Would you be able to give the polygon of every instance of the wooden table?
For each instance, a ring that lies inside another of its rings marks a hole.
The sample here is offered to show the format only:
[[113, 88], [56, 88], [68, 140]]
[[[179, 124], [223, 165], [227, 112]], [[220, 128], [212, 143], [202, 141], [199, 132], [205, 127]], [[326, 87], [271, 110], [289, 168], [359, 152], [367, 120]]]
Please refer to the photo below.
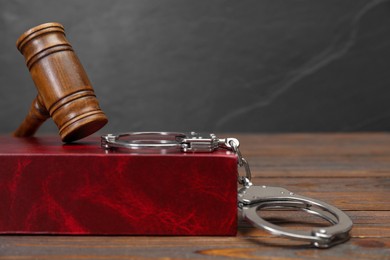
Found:
[[[241, 140], [241, 151], [250, 163], [253, 175], [253, 182], [258, 185], [281, 186], [296, 193], [322, 200], [334, 205], [345, 211], [353, 219], [354, 227], [351, 233], [352, 237], [348, 242], [329, 249], [320, 249], [310, 248], [306, 244], [273, 237], [264, 231], [253, 228], [240, 219], [237, 237], [185, 237], [71, 236], [0, 236], [0, 259], [173, 259], [311, 259], [315, 258], [326, 259], [390, 259], [390, 133], [360, 133], [356, 134], [263, 134], [231, 135]], [[312, 217], [296, 212], [289, 214], [296, 223], [290, 228], [298, 228], [322, 224]], [[273, 221], [283, 225], [286, 220], [280, 216], [273, 216]]]

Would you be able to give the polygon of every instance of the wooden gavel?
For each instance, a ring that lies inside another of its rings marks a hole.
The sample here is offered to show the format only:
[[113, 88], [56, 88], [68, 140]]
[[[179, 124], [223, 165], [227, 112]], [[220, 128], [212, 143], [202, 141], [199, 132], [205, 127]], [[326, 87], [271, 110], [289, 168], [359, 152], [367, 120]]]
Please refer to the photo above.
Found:
[[59, 134], [63, 142], [71, 142], [85, 137], [95, 132], [104, 126], [108, 121], [106, 116], [100, 108], [93, 89], [85, 71], [82, 66], [73, 49], [65, 37], [64, 27], [58, 23], [45, 23], [29, 30], [20, 36], [16, 43], [18, 50], [23, 54], [27, 66], [37, 89], [38, 93], [32, 104], [29, 112], [25, 119], [13, 135], [17, 137], [25, 137], [32, 136], [41, 125], [47, 118], [51, 117], [56, 124], [59, 130]]

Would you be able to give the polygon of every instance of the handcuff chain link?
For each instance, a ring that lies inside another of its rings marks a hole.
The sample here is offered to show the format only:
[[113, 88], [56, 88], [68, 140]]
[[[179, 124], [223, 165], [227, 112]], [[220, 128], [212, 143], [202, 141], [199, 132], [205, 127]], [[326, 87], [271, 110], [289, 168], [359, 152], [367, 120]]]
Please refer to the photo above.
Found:
[[240, 176], [239, 171], [238, 174], [238, 183], [244, 186], [244, 187], [248, 187], [252, 185], [251, 180], [251, 172], [249, 164], [245, 158], [243, 157], [239, 147], [238, 139], [236, 142], [234, 138], [227, 138], [226, 141], [233, 151], [237, 156], [238, 160], [238, 166], [240, 167], [244, 167], [245, 171], [245, 176]]

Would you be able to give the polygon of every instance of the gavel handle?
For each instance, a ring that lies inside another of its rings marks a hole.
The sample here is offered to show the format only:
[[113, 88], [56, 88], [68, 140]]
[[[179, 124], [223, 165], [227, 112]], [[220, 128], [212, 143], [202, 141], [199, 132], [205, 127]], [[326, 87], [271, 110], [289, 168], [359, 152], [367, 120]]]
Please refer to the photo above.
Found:
[[32, 103], [29, 113], [21, 124], [16, 130], [13, 134], [16, 137], [29, 137], [34, 135], [37, 130], [42, 124], [42, 123], [46, 121], [50, 116], [47, 110], [40, 100], [40, 96], [38, 95], [34, 100]]

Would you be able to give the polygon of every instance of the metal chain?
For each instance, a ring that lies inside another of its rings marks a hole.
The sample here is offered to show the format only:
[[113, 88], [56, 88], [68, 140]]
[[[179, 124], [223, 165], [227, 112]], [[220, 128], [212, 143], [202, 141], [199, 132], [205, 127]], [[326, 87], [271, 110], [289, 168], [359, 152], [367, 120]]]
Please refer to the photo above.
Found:
[[237, 154], [238, 159], [238, 163], [239, 167], [244, 167], [245, 171], [245, 176], [240, 176], [238, 172], [238, 183], [246, 187], [248, 187], [252, 185], [251, 180], [251, 172], [249, 164], [245, 158], [243, 157], [239, 148], [239, 144], [234, 141], [234, 139], [230, 139], [229, 142], [229, 144], [233, 151], [234, 152]]

